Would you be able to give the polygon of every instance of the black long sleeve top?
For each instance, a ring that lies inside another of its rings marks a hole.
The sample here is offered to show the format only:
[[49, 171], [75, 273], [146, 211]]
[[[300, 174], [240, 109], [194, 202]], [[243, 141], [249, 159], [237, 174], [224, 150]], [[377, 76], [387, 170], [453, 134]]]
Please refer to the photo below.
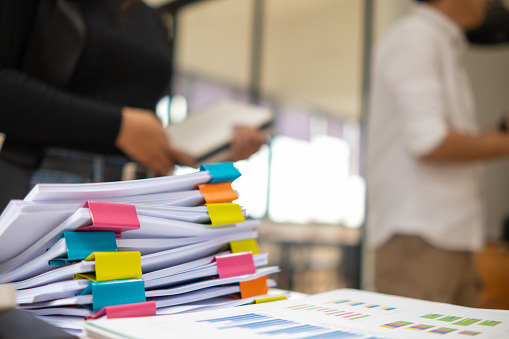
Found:
[[86, 29], [86, 41], [67, 86], [60, 87], [47, 83], [22, 70], [22, 62], [33, 27], [39, 1], [33, 0], [0, 0], [0, 131], [6, 134], [4, 149], [18, 145], [37, 150], [47, 147], [63, 147], [107, 153], [117, 153], [114, 143], [120, 128], [122, 107], [126, 106], [153, 109], [169, 83], [171, 73], [170, 54], [166, 31], [157, 13], [139, 0], [125, 9], [121, 8], [124, 0], [79, 0]]

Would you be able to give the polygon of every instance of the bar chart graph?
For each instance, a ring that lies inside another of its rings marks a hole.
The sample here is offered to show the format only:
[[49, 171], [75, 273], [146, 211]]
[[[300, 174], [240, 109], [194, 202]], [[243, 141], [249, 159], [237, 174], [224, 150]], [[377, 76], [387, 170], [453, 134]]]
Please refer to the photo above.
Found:
[[327, 327], [316, 325], [307, 324], [294, 320], [289, 320], [263, 314], [255, 313], [247, 313], [238, 315], [223, 317], [206, 319], [197, 321], [199, 323], [211, 323], [217, 325], [216, 329], [220, 330], [247, 329], [255, 331], [257, 335], [265, 335], [269, 337], [299, 338], [306, 339], [316, 339], [320, 338], [329, 339], [341, 339], [346, 338], [350, 339], [361, 338], [368, 339], [363, 334], [355, 333], [348, 331], [341, 331]]
[[[351, 321], [358, 320], [366, 320], [381, 314], [381, 312], [387, 314], [388, 311], [396, 310], [396, 307], [383, 307], [379, 305], [356, 302], [344, 303], [350, 300], [333, 302], [324, 303], [320, 305], [312, 304], [299, 304], [288, 306], [287, 308], [295, 312], [318, 312], [325, 316], [343, 318]], [[329, 307], [324, 307], [325, 304]]]
[[351, 306], [356, 306], [365, 307], [370, 309], [374, 309], [377, 308], [381, 310], [388, 311], [392, 311], [398, 309], [395, 307], [389, 306], [385, 306], [373, 303], [361, 301], [357, 301], [349, 299], [338, 299], [340, 300], [335, 300], [324, 302], [327, 304], [341, 304]]

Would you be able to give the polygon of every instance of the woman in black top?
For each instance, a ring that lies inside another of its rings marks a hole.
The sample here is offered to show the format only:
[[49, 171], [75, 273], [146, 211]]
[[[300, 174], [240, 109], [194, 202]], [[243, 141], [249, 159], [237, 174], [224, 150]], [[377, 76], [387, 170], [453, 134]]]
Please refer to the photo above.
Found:
[[[0, 131], [6, 135], [0, 155], [0, 210], [13, 198], [23, 198], [27, 192], [32, 172], [41, 166], [61, 168], [63, 163], [50, 158], [48, 149], [70, 149], [105, 155], [126, 155], [160, 175], [166, 175], [175, 163], [194, 167], [194, 160], [170, 146], [160, 123], [153, 111], [157, 102], [163, 95], [171, 78], [170, 54], [167, 33], [156, 11], [137, 0], [0, 0]], [[230, 152], [232, 161], [243, 159], [256, 152], [265, 141], [264, 135], [254, 128], [240, 127], [235, 131]], [[99, 181], [120, 180], [120, 174], [114, 173]], [[73, 162], [66, 165], [83, 170], [81, 163]]]
[[[28, 177], [41, 164], [44, 148], [58, 147], [106, 154], [125, 154], [162, 175], [167, 174], [174, 164], [193, 165], [193, 160], [172, 148], [166, 139], [163, 128], [153, 112], [157, 101], [161, 98], [169, 82], [171, 74], [170, 56], [166, 32], [156, 12], [140, 1], [122, 0], [0, 0], [0, 130], [6, 137], [0, 156], [0, 209], [12, 198], [23, 198], [28, 188]], [[59, 74], [67, 66], [67, 73]]]

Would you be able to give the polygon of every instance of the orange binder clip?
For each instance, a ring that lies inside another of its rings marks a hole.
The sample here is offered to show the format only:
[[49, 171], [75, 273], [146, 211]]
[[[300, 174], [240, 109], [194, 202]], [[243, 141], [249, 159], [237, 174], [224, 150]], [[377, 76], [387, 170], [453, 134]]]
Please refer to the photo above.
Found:
[[267, 276], [263, 276], [253, 280], [241, 282], [240, 281], [241, 298], [246, 298], [261, 295], [268, 294], [267, 280]]
[[222, 183], [206, 184], [197, 185], [202, 194], [207, 204], [208, 203], [212, 203], [231, 202], [238, 199], [238, 195], [235, 190], [232, 189], [230, 182], [226, 182]]

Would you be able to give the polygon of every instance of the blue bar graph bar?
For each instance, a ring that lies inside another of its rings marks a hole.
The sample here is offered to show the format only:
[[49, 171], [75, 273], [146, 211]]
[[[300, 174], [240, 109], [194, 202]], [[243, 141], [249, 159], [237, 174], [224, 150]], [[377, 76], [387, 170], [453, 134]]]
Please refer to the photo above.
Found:
[[[347, 339], [360, 338], [364, 336], [354, 333], [336, 330], [331, 332], [331, 329], [312, 325], [305, 324], [298, 322], [284, 319], [276, 318], [270, 316], [254, 313], [248, 313], [244, 314], [218, 318], [200, 320], [197, 322], [206, 322], [213, 323], [228, 322], [231, 324], [225, 324], [217, 329], [242, 328], [254, 330], [262, 330], [262, 332], [257, 332], [257, 334], [276, 335], [291, 335], [309, 333], [304, 339]], [[319, 334], [313, 334], [308, 332], [323, 332]], [[271, 327], [277, 327], [270, 330], [268, 329]]]
[[197, 322], [221, 322], [225, 321], [238, 322], [251, 321], [255, 321], [265, 319], [269, 319], [273, 318], [268, 316], [252, 313], [248, 314], [246, 314], [227, 317], [218, 318], [212, 319], [200, 320]]
[[335, 332], [331, 332], [312, 336], [303, 338], [304, 339], [334, 339], [353, 338], [357, 338], [362, 337], [362, 335], [341, 331], [333, 331]]
[[252, 328], [252, 329], [268, 327], [274, 326], [289, 325], [293, 325], [298, 323], [292, 321], [281, 319], [270, 319], [272, 320], [268, 320], [256, 322], [252, 322], [238, 325], [234, 325], [222, 327], [219, 329], [232, 328]]
[[331, 303], [337, 304], [349, 302], [352, 300], [340, 300], [338, 301], [333, 302]]
[[321, 330], [328, 330], [325, 328], [319, 327], [311, 325], [302, 325], [300, 326], [287, 328], [265, 332], [259, 333], [262, 334], [267, 334], [271, 335], [280, 334], [286, 333], [284, 334], [290, 334], [308, 332], [316, 331]]

